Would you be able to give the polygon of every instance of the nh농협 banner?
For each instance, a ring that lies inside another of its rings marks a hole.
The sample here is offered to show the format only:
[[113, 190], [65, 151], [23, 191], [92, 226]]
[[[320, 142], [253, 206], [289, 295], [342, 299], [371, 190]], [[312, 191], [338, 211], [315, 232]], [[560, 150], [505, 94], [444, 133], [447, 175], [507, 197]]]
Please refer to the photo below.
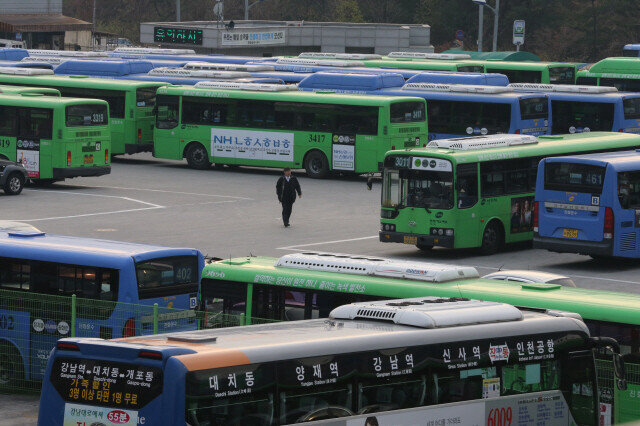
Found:
[[225, 32], [222, 34], [221, 45], [225, 46], [250, 45], [261, 45], [280, 44], [284, 44], [286, 39], [284, 30], [253, 32], [239, 32], [234, 30]]
[[294, 133], [270, 132], [243, 130], [237, 130], [213, 128], [211, 135], [211, 152], [214, 157], [236, 158], [243, 159], [273, 161], [293, 161], [294, 137]]

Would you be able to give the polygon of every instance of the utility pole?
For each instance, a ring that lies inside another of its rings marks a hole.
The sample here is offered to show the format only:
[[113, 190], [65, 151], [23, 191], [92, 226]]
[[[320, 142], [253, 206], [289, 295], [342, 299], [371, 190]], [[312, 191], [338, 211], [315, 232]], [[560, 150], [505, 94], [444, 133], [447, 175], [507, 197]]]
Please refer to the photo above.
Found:
[[[96, 30], [95, 26], [96, 20], [96, 0], [93, 0], [93, 9], [92, 26], [91, 47], [92, 50], [95, 50], [95, 34]], [[63, 49], [64, 51], [64, 46]]]
[[176, 0], [176, 22], [180, 22], [181, 21], [180, 10], [180, 0]]

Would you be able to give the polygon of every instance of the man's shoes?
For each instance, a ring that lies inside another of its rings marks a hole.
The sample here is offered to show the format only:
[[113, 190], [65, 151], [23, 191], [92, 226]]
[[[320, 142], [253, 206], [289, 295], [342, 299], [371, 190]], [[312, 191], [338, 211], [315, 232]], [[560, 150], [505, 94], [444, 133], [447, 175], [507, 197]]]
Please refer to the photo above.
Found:
[[285, 223], [284, 226], [286, 227], [290, 227], [290, 224], [289, 223]]

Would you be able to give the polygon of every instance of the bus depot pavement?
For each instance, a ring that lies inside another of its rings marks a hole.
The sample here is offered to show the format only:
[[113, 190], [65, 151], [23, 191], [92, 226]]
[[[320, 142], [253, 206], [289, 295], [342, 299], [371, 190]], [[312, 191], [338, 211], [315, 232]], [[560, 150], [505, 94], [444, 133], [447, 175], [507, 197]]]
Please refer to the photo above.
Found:
[[[476, 266], [481, 275], [501, 269], [535, 269], [571, 276], [579, 287], [640, 293], [639, 266], [633, 261], [604, 264], [585, 256], [553, 253], [531, 249], [529, 244], [511, 246], [501, 253], [485, 257], [472, 250], [435, 249], [429, 252], [422, 252], [412, 246], [380, 243], [378, 239], [381, 183], [379, 178], [374, 181], [373, 190], [367, 190], [365, 178], [360, 176], [339, 176], [324, 180], [308, 179], [302, 171], [294, 171], [301, 184], [303, 196], [294, 203], [290, 228], [283, 226], [275, 185], [281, 169], [231, 168], [200, 170], [189, 169], [185, 161], [158, 160], [145, 153], [118, 157], [112, 162], [112, 174], [100, 177], [72, 179], [46, 187], [27, 186], [19, 196], [0, 195], [0, 219], [27, 222], [46, 232], [87, 237], [197, 248], [208, 256], [224, 258], [254, 255], [279, 256], [298, 251], [324, 251], [381, 256], [401, 259], [451, 263]], [[0, 395], [0, 425], [31, 425], [37, 422], [37, 396], [22, 395]]]

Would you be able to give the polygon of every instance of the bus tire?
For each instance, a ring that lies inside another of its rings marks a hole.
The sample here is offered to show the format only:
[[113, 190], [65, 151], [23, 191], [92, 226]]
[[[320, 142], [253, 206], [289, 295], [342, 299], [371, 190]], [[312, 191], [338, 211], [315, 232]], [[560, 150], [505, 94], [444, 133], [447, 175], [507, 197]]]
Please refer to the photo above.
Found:
[[503, 241], [503, 233], [502, 228], [496, 220], [492, 221], [486, 226], [482, 236], [482, 241], [480, 249], [481, 254], [486, 255], [490, 255], [495, 253], [502, 247]]
[[200, 143], [194, 142], [189, 145], [186, 151], [186, 157], [189, 167], [202, 170], [207, 169], [211, 166], [206, 148]]
[[4, 189], [5, 194], [10, 195], [17, 195], [21, 193], [24, 186], [26, 180], [22, 174], [18, 172], [14, 172], [9, 175], [4, 184], [3, 191]]
[[0, 387], [9, 386], [19, 386], [24, 380], [24, 367], [21, 355], [16, 348], [11, 344], [6, 342], [0, 344]]
[[416, 244], [416, 246], [419, 250], [424, 251], [428, 251], [432, 250], [434, 246], [433, 245], [423, 244]]
[[309, 177], [317, 179], [326, 178], [329, 173], [329, 166], [328, 161], [325, 155], [319, 151], [315, 150], [308, 153], [307, 154], [304, 161], [304, 165], [306, 173]]

